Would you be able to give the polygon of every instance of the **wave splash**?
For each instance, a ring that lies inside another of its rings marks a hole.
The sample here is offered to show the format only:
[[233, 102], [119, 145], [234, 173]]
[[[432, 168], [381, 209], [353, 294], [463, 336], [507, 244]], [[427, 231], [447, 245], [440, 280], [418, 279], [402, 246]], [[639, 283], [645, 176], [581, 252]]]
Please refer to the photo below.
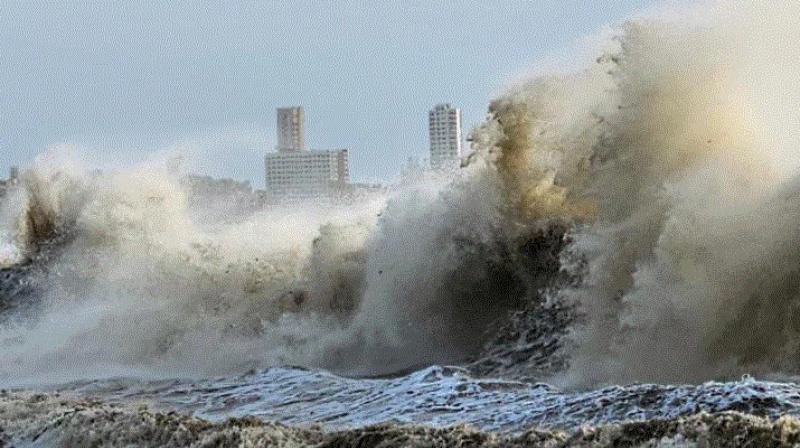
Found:
[[792, 44], [800, 7], [789, 2], [764, 5], [725, 2], [696, 7], [679, 21], [664, 17], [631, 20], [604, 39], [598, 60], [575, 74], [541, 76], [519, 84], [491, 103], [487, 120], [472, 132], [474, 154], [457, 179], [400, 187], [380, 199], [356, 206], [275, 210], [249, 215], [235, 223], [194, 220], [180, 181], [156, 164], [103, 175], [71, 166], [52, 150], [23, 175], [21, 186], [2, 209], [6, 233], [20, 255], [17, 266], [48, 250], [44, 242], [61, 238], [29, 295], [38, 303], [34, 313], [20, 314], [0, 328], [0, 374], [34, 381], [48, 371], [56, 379], [115, 374], [203, 376], [283, 364], [321, 367], [348, 374], [378, 375], [432, 363], [465, 363], [482, 373], [545, 378], [572, 386], [625, 381], [700, 381], [713, 377], [796, 372], [800, 324], [797, 244], [800, 209], [800, 110], [792, 99], [800, 97], [800, 46]]
[[[119, 172], [98, 173], [68, 164], [69, 152], [56, 147], [22, 175], [16, 201], [9, 201], [4, 213], [14, 218], [9, 234], [23, 256], [18, 265], [35, 264], [42, 272], [32, 290], [26, 290], [26, 300], [37, 303], [32, 312], [16, 314], [1, 328], [3, 373], [9, 380], [56, 381], [106, 375], [206, 376], [286, 364], [320, 367], [354, 375], [384, 374], [428, 363], [461, 361], [480, 350], [490, 324], [521, 305], [556, 272], [563, 232], [538, 228], [510, 235], [501, 205], [502, 186], [490, 176], [467, 176], [451, 184], [435, 178], [358, 206], [301, 206], [249, 214], [231, 222], [195, 219], [212, 213], [194, 213], [180, 180], [156, 163]], [[540, 251], [524, 251], [529, 241], [550, 249], [550, 258], [543, 261]], [[535, 269], [523, 269], [523, 261], [541, 265]]]

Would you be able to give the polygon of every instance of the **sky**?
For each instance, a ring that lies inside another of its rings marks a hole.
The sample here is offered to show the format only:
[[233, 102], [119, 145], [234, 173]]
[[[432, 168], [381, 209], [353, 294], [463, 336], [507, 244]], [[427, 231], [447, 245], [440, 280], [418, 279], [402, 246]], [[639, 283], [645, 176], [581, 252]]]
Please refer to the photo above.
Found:
[[425, 158], [428, 150], [427, 111], [435, 104], [446, 101], [462, 109], [465, 134], [484, 118], [488, 102], [511, 82], [569, 61], [555, 55], [568, 54], [589, 37], [649, 6], [650, 0], [537, 0], [314, 1], [308, 0], [245, 2], [192, 1], [174, 2], [0, 1], [0, 171], [2, 177], [10, 165], [28, 166], [47, 147], [76, 147], [87, 164], [110, 168], [140, 161], [155, 154], [183, 154], [191, 171], [249, 181], [257, 188], [264, 187], [263, 155], [275, 149], [275, 107], [301, 104], [306, 110], [306, 144], [315, 149], [350, 148], [351, 177], [356, 181], [392, 180], [409, 157]]

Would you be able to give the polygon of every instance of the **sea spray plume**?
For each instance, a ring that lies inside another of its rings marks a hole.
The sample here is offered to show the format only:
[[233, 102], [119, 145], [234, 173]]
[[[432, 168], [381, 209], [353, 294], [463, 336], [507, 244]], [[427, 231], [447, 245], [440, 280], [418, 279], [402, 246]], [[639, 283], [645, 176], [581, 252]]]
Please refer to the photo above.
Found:
[[[3, 327], [3, 339], [15, 342], [2, 348], [6, 379], [24, 380], [35, 372], [53, 371], [54, 377], [85, 374], [103, 375], [132, 369], [186, 375], [246, 369], [256, 366], [295, 362], [308, 365], [319, 363], [317, 355], [303, 356], [302, 342], [291, 342], [301, 327], [284, 314], [297, 310], [294, 303], [281, 298], [308, 283], [302, 270], [320, 224], [337, 220], [336, 216], [324, 217], [301, 211], [294, 214], [260, 214], [244, 222], [212, 229], [201, 228], [188, 219], [185, 197], [177, 180], [158, 167], [148, 166], [126, 171], [93, 175], [83, 172], [61, 172], [54, 178], [71, 180], [53, 182], [54, 177], [39, 172], [50, 168], [34, 165], [27, 188], [35, 198], [59, 198], [53, 203], [38, 199], [28, 204], [44, 204], [44, 216], [69, 217], [71, 238], [50, 266], [46, 286], [37, 299], [46, 304], [44, 312], [30, 324]], [[317, 319], [307, 313], [301, 319], [309, 331], [302, 336], [320, 346], [328, 318]], [[21, 220], [22, 234], [28, 234], [29, 220]], [[333, 250], [327, 255], [331, 263], [338, 261]], [[356, 215], [356, 208], [348, 210], [348, 219]], [[372, 210], [360, 216], [375, 216]], [[327, 300], [316, 295], [313, 300]], [[209, 346], [220, 350], [209, 352]]]
[[[369, 374], [424, 363], [458, 359], [479, 348], [487, 323], [517, 305], [524, 295], [513, 268], [509, 268], [507, 249], [495, 233], [498, 201], [492, 199], [491, 178], [480, 177], [445, 192], [435, 185], [429, 196], [399, 195], [375, 227], [380, 203], [325, 210], [330, 216], [304, 209], [258, 213], [241, 222], [202, 226], [191, 220], [181, 183], [158, 164], [105, 173], [60, 169], [41, 161], [26, 174], [27, 208], [59, 225], [51, 227], [70, 235], [55, 259], [48, 261], [48, 277], [36, 300], [44, 304], [41, 314], [23, 324], [4, 326], [2, 336], [7, 343], [0, 352], [6, 381], [36, 381], [41, 372], [51, 372], [50, 380], [134, 372], [156, 375], [206, 375], [283, 364], [330, 367]], [[31, 220], [20, 220], [20, 234], [46, 236], [50, 233], [30, 231]], [[415, 235], [413, 241], [397, 237]]]
[[46, 152], [37, 158], [38, 170], [26, 170], [21, 173], [18, 188], [13, 188], [10, 193], [12, 197], [4, 202], [4, 207], [13, 209], [4, 212], [17, 216], [16, 222], [6, 222], [8, 232], [12, 235], [16, 245], [24, 256], [31, 257], [37, 253], [42, 245], [59, 238], [66, 238], [91, 190], [89, 186], [93, 179], [89, 176], [76, 176], [75, 173], [82, 171], [83, 167], [57, 156], [62, 151], [57, 147]]
[[790, 41], [791, 21], [800, 18], [796, 4], [778, 3], [768, 12], [762, 4], [716, 3], [699, 9], [700, 20], [678, 22], [662, 19], [641, 19], [624, 25], [595, 65], [578, 74], [542, 77], [518, 86], [492, 104], [490, 120], [478, 131], [477, 139], [492, 159], [509, 194], [508, 206], [532, 225], [555, 219], [574, 223], [562, 264], [580, 281], [550, 295], [576, 307], [585, 322], [574, 330], [568, 384], [634, 380], [688, 381], [753, 372], [794, 371], [796, 286], [792, 281], [797, 263], [786, 251], [795, 244], [793, 189], [782, 185], [797, 174], [798, 112], [780, 99], [800, 91], [797, 70], [777, 61], [798, 61], [798, 47], [771, 48], [769, 42]]
[[[497, 122], [501, 130], [500, 138], [490, 150], [497, 151], [493, 161], [502, 184], [505, 197], [504, 203], [510, 219], [518, 224], [529, 224], [537, 221], [544, 225], [557, 220], [568, 222], [575, 222], [590, 217], [592, 213], [591, 207], [587, 204], [574, 203], [568, 196], [568, 189], [556, 182], [555, 175], [561, 167], [558, 160], [553, 160], [551, 164], [542, 164], [539, 156], [547, 150], [551, 151], [558, 148], [547, 147], [541, 152], [539, 145], [543, 146], [534, 134], [541, 136], [548, 132], [545, 127], [538, 126], [533, 122], [538, 115], [523, 103], [516, 102], [513, 97], [508, 101], [495, 101], [489, 108], [493, 120]], [[550, 118], [546, 116], [537, 118], [546, 123]], [[557, 155], [552, 152], [545, 157]]]
[[[21, 173], [17, 182], [11, 185], [5, 193], [0, 204], [0, 234], [2, 234], [3, 258], [0, 262], [0, 320], [5, 324], [39, 312], [41, 303], [40, 297], [46, 282], [46, 275], [50, 265], [71, 238], [79, 204], [84, 200], [81, 194], [68, 192], [87, 192], [91, 190], [86, 185], [92, 181], [88, 177], [85, 183], [68, 174], [80, 171], [81, 167], [55, 156], [55, 148], [37, 157], [37, 163], [41, 168], [37, 171], [26, 170]], [[54, 189], [44, 188], [46, 183], [60, 186]]]
[[[477, 297], [473, 305], [490, 310], [496, 305], [499, 311], [490, 314], [492, 331], [481, 334], [484, 345], [471, 366], [477, 373], [531, 378], [540, 378], [564, 366], [562, 349], [563, 335], [575, 318], [574, 309], [562, 301], [550, 299], [558, 288], [571, 283], [574, 275], [561, 269], [560, 253], [569, 240], [564, 235], [569, 227], [590, 221], [595, 212], [592, 204], [573, 192], [586, 181], [589, 172], [592, 146], [602, 131], [602, 122], [596, 114], [603, 109], [602, 98], [586, 97], [584, 91], [600, 90], [610, 84], [601, 66], [597, 70], [572, 76], [542, 78], [526, 84], [491, 104], [487, 121], [472, 132], [471, 138], [475, 152], [470, 158], [471, 175], [462, 182], [453, 184], [446, 192], [453, 204], [436, 208], [449, 212], [472, 204], [477, 194], [465, 196], [459, 192], [465, 185], [492, 193], [482, 205], [482, 212], [471, 212], [471, 226], [488, 216], [492, 218], [478, 234], [483, 236], [462, 239], [467, 242], [490, 241], [489, 248], [477, 253], [490, 264], [459, 264], [458, 269], [467, 268], [479, 280], [485, 273], [502, 286], [494, 285], [486, 293], [468, 277], [455, 283], [461, 287], [446, 303], [457, 308], [469, 309], [467, 297]], [[487, 328], [486, 324], [456, 320], [465, 330]], [[434, 225], [433, 230], [456, 234], [469, 226], [459, 225], [452, 229]]]
[[520, 293], [505, 265], [503, 242], [495, 235], [501, 216], [497, 209], [496, 188], [489, 178], [470, 178], [459, 181], [443, 190], [439, 187], [413, 189], [399, 194], [390, 200], [366, 246], [367, 273], [361, 306], [354, 318], [354, 329], [367, 340], [379, 341], [380, 352], [365, 352], [355, 365], [397, 368], [434, 362], [456, 361], [478, 348], [487, 324], [501, 310], [520, 300]]
[[31, 324], [3, 328], [3, 338], [15, 341], [1, 350], [7, 380], [37, 381], [36, 372], [52, 372], [52, 379], [134, 372], [151, 375], [208, 375], [283, 364], [326, 367], [345, 373], [378, 374], [428, 363], [459, 361], [476, 353], [490, 334], [490, 325], [531, 300], [557, 270], [557, 255], [563, 242], [563, 229], [537, 240], [522, 230], [523, 221], [510, 222], [502, 185], [491, 164], [478, 164], [453, 183], [438, 181], [395, 191], [385, 208], [382, 202], [322, 210], [329, 215], [300, 207], [256, 213], [241, 221], [201, 225], [192, 220], [181, 183], [157, 163], [121, 171], [93, 174], [78, 171], [57, 173], [70, 182], [50, 182], [51, 177], [37, 174], [46, 167], [33, 166], [29, 190], [61, 198], [69, 207], [51, 207], [53, 216], [68, 216], [70, 240], [49, 267], [51, 273], [39, 298], [47, 307]]
[[560, 297], [559, 291], [575, 282], [582, 275], [583, 257], [574, 251], [563, 251], [570, 243], [569, 228], [590, 224], [596, 213], [596, 206], [582, 194], [588, 183], [594, 157], [593, 147], [604, 132], [603, 114], [612, 111], [606, 93], [613, 85], [607, 77], [611, 61], [602, 60], [595, 66], [579, 74], [541, 77], [517, 86], [490, 104], [488, 120], [471, 133], [475, 154], [471, 159], [485, 161], [490, 168], [486, 176], [495, 178], [500, 190], [498, 201], [503, 216], [496, 232], [510, 253], [507, 265], [515, 270], [521, 283], [526, 284], [524, 299], [494, 324], [494, 330], [471, 367], [478, 374], [533, 379], [544, 378], [563, 368], [566, 362], [564, 349], [565, 335], [578, 316], [574, 304]]
[[[592, 218], [594, 208], [579, 197], [571, 196], [555, 176], [561, 166], [562, 172], [576, 177], [587, 171], [588, 159], [562, 153], [570, 141], [592, 142], [587, 136], [594, 131], [571, 128], [560, 134], [556, 128], [540, 147], [531, 133], [544, 134], [542, 124], [567, 121], [560, 107], [530, 112], [525, 102], [514, 98], [493, 102], [488, 120], [471, 134], [475, 153], [459, 178], [441, 190], [408, 192], [392, 197], [367, 246], [368, 273], [362, 306], [354, 321], [361, 336], [369, 340], [383, 340], [387, 349], [380, 353], [369, 352], [355, 364], [363, 366], [417, 365], [433, 362], [457, 362], [478, 358], [472, 365], [481, 373], [509, 373], [512, 369], [497, 369], [506, 362], [491, 358], [501, 352], [516, 359], [516, 364], [533, 363], [532, 372], [514, 372], [514, 376], [539, 376], [563, 363], [546, 358], [562, 348], [559, 339], [573, 314], [560, 304], [545, 305], [545, 290], [569, 282], [568, 275], [562, 275], [559, 254], [566, 243], [565, 232], [570, 227]], [[523, 349], [498, 350], [497, 343], [512, 333], [538, 338], [541, 331], [519, 331], [507, 322], [519, 313], [559, 320], [543, 327], [555, 333], [544, 348], [533, 343]], [[555, 82], [539, 83], [542, 96], [551, 90]], [[561, 88], [565, 104], [576, 92]], [[549, 160], [547, 167], [535, 162]]]
[[783, 95], [795, 97], [800, 91], [796, 67], [783, 61], [797, 61], [797, 47], [770, 48], [762, 38], [792, 40], [786, 17], [800, 18], [800, 10], [795, 3], [757, 4], [723, 3], [708, 11], [703, 24], [651, 20], [628, 23], [620, 38], [621, 50], [610, 57], [617, 66], [608, 73], [616, 86], [610, 96], [617, 111], [604, 116], [605, 132], [593, 147], [596, 163], [585, 195], [597, 204], [598, 213], [593, 224], [575, 230], [573, 249], [585, 256], [588, 270], [581, 287], [565, 290], [563, 296], [578, 303], [586, 317], [586, 326], [577, 330], [570, 373], [572, 380], [583, 384], [601, 381], [697, 381], [716, 376], [732, 376], [746, 372], [796, 371], [796, 317], [798, 285], [792, 281], [799, 261], [787, 253], [797, 240], [794, 194], [775, 196], [787, 179], [797, 175], [797, 108], [767, 106]]

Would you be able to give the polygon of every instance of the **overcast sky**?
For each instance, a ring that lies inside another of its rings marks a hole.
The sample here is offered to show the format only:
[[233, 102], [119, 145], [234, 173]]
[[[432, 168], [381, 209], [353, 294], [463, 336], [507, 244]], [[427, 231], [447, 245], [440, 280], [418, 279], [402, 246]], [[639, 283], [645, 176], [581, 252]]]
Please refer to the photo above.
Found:
[[137, 160], [152, 152], [167, 149], [186, 152], [193, 170], [253, 181], [255, 187], [263, 187], [263, 153], [274, 150], [275, 107], [302, 103], [306, 110], [307, 144], [313, 148], [351, 148], [351, 174], [355, 180], [392, 179], [409, 156], [427, 157], [427, 111], [434, 103], [449, 102], [463, 109], [465, 132], [484, 117], [487, 103], [505, 84], [542, 65], [586, 36], [600, 32], [605, 25], [617, 23], [652, 2], [643, 0], [451, 1], [403, 1], [147, 2], [0, 1], [0, 170], [14, 164], [25, 165], [51, 144], [70, 143], [86, 149], [95, 163]]

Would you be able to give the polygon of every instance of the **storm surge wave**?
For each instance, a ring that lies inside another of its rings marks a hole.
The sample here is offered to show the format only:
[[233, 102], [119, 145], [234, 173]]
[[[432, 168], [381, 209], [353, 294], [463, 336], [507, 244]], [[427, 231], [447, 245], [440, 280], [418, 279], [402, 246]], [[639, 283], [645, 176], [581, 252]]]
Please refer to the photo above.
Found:
[[0, 337], [0, 382], [36, 382], [112, 375], [209, 376], [279, 365], [319, 367], [350, 375], [381, 375], [432, 364], [460, 363], [481, 374], [543, 379], [571, 386], [630, 381], [697, 381], [753, 374], [792, 374], [800, 370], [800, 164], [800, 49], [794, 31], [800, 8], [793, 2], [764, 4], [725, 2], [695, 7], [674, 19], [670, 14], [632, 20], [599, 38], [597, 60], [572, 74], [538, 76], [514, 86], [490, 104], [487, 120], [471, 132], [472, 154], [454, 179], [425, 178], [358, 205], [291, 206], [249, 213], [234, 221], [200, 219], [178, 178], [156, 162], [120, 171], [99, 173], [76, 166], [62, 148], [51, 149], [27, 169], [0, 209], [8, 254], [0, 285], [24, 276], [24, 288], [3, 288], [5, 307]]

